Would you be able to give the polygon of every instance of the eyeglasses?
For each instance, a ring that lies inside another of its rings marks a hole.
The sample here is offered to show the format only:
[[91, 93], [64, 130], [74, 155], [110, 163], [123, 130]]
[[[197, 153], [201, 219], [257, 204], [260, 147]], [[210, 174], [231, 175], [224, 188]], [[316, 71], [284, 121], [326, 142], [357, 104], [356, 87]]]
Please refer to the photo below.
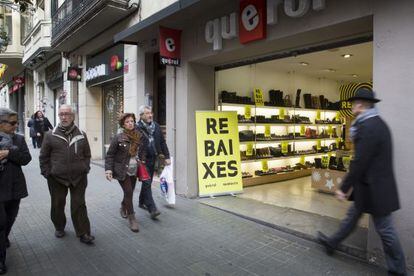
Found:
[[17, 121], [12, 121], [2, 120], [1, 123], [7, 123], [11, 125], [12, 126], [18, 125], [20, 123]]
[[73, 113], [59, 113], [58, 116], [61, 117], [66, 117], [64, 116], [68, 117], [73, 116]]

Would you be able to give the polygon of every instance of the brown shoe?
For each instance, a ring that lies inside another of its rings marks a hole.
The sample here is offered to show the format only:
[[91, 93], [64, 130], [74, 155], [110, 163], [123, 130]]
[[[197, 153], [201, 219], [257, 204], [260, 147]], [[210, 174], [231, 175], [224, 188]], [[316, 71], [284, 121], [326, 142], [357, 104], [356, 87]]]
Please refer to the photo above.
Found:
[[65, 235], [66, 234], [64, 230], [56, 230], [55, 233], [55, 237], [59, 238], [63, 238]]
[[135, 214], [130, 214], [132, 215], [128, 215], [128, 218], [129, 226], [131, 230], [131, 231], [135, 232], [139, 232], [139, 228], [138, 223], [136, 219]]
[[93, 240], [94, 242], [95, 237], [91, 235], [87, 234], [85, 234], [79, 237], [80, 238], [80, 242], [84, 243], [88, 245], [92, 245], [94, 244]]

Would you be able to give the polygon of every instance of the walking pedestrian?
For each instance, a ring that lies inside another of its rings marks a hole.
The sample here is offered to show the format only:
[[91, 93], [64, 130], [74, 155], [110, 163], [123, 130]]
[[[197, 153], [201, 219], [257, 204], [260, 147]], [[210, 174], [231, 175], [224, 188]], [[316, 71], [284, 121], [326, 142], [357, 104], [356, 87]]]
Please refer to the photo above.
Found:
[[142, 182], [142, 186], [139, 197], [139, 207], [148, 210], [152, 219], [154, 219], [161, 214], [160, 213], [153, 199], [151, 187], [154, 173], [156, 166], [162, 166], [171, 164], [169, 151], [163, 134], [160, 127], [153, 119], [153, 115], [151, 107], [147, 106], [141, 106], [139, 109], [140, 120], [137, 125], [137, 127], [146, 138], [148, 142], [146, 151], [145, 164], [150, 175], [150, 179]]
[[17, 216], [21, 199], [28, 196], [27, 188], [25, 178], [21, 166], [27, 165], [31, 160], [31, 156], [24, 138], [24, 136], [15, 133], [18, 125], [18, 117], [16, 112], [7, 108], [0, 108], [0, 161], [2, 164], [0, 171], [0, 274], [7, 274], [7, 268], [5, 263], [6, 259], [6, 248], [10, 247], [10, 242], [8, 237]]
[[33, 148], [36, 148], [37, 143], [36, 138], [36, 132], [34, 128], [34, 113], [29, 120], [27, 125], [29, 128], [29, 132], [32, 142]]
[[136, 121], [135, 115], [132, 113], [123, 113], [119, 120], [119, 126], [121, 127], [122, 131], [115, 136], [112, 140], [105, 159], [105, 172], [107, 180], [111, 181], [114, 178], [118, 180], [123, 191], [123, 200], [121, 203], [120, 213], [123, 218], [128, 218], [130, 229], [134, 232], [139, 232], [139, 227], [135, 215], [133, 204], [133, 193], [136, 185], [137, 177], [137, 169], [141, 162], [145, 162], [145, 155], [146, 143], [145, 138], [139, 131], [135, 129]]
[[52, 132], [46, 132], [39, 158], [41, 173], [47, 180], [48, 185], [51, 198], [51, 219], [55, 227], [55, 237], [60, 238], [65, 237], [65, 230], [66, 220], [65, 211], [66, 197], [69, 189], [71, 197], [71, 216], [75, 231], [81, 242], [87, 244], [93, 244], [94, 237], [91, 234], [90, 226], [85, 199], [85, 192], [87, 185], [87, 175], [90, 170], [90, 161], [91, 155], [90, 148], [86, 134], [77, 127], [74, 123], [74, 113], [70, 105], [62, 105], [59, 109], [58, 115], [60, 120], [59, 125], [54, 128]]
[[49, 118], [44, 117], [44, 116], [43, 112], [39, 110], [34, 115], [34, 129], [36, 134], [36, 138], [37, 148], [41, 148], [44, 137], [44, 133], [48, 131], [49, 130], [53, 129], [53, 127], [48, 119]]
[[351, 163], [349, 172], [343, 182], [340, 189], [336, 191], [337, 198], [344, 201], [348, 193], [352, 190], [350, 198], [354, 202], [349, 209], [337, 232], [328, 237], [319, 231], [318, 239], [324, 246], [328, 254], [332, 254], [338, 246], [355, 228], [362, 213], [368, 213], [372, 216], [376, 231], [379, 235], [382, 241], [386, 262], [388, 267], [389, 275], [406, 275], [405, 257], [392, 222], [392, 212], [400, 208], [396, 182], [394, 175], [392, 160], [392, 144], [390, 131], [387, 125], [380, 117], [375, 107], [375, 103], [379, 102], [372, 91], [365, 88], [357, 89], [355, 96], [349, 99], [352, 104], [352, 110], [356, 117], [349, 132], [355, 147], [354, 158]]

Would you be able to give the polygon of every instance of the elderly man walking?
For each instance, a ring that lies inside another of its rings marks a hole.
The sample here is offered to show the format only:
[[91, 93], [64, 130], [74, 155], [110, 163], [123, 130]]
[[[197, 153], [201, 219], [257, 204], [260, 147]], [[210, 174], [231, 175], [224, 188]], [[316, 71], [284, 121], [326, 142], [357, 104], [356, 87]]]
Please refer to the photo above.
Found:
[[393, 225], [391, 213], [400, 208], [396, 182], [394, 175], [392, 160], [392, 147], [391, 134], [389, 128], [379, 116], [374, 104], [380, 101], [374, 97], [374, 93], [370, 90], [363, 88], [357, 90], [355, 96], [349, 99], [352, 104], [352, 110], [356, 117], [350, 130], [355, 149], [354, 159], [351, 163], [349, 172], [336, 194], [338, 199], [345, 200], [347, 194], [352, 190], [351, 198], [355, 202], [349, 209], [346, 217], [342, 222], [338, 231], [329, 237], [319, 232], [318, 239], [325, 247], [328, 254], [332, 254], [337, 247], [352, 231], [356, 226], [359, 219], [363, 213], [371, 214], [377, 232], [381, 238], [388, 268], [390, 275], [406, 275], [405, 258], [396, 232]]
[[91, 155], [90, 148], [86, 134], [77, 127], [74, 123], [74, 113], [70, 105], [62, 105], [59, 109], [58, 115], [60, 120], [59, 125], [52, 130], [46, 133], [39, 156], [41, 173], [47, 180], [51, 197], [51, 218], [55, 228], [55, 237], [61, 238], [65, 236], [66, 217], [64, 212], [66, 201], [66, 197], [69, 189], [71, 196], [71, 215], [75, 231], [81, 242], [89, 245], [93, 243], [94, 238], [91, 234], [90, 227], [85, 200], [85, 192], [87, 185], [87, 175], [90, 169], [90, 161]]
[[18, 118], [17, 113], [10, 109], [6, 108], [0, 108], [0, 274], [7, 274], [7, 268], [5, 263], [6, 259], [6, 249], [11, 245], [8, 237], [17, 216], [21, 199], [27, 197], [28, 193], [25, 178], [21, 166], [27, 165], [31, 160], [31, 156], [24, 138], [22, 135], [15, 134], [18, 124]]

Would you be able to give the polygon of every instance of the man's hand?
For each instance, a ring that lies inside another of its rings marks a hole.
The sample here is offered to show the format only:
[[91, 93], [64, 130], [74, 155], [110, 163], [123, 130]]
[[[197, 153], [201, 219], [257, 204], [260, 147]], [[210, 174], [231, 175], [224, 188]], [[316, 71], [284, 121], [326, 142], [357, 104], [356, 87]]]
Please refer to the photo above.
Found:
[[36, 133], [36, 134], [39, 138], [41, 135], [41, 133]]
[[112, 181], [113, 178], [112, 171], [108, 170], [109, 171], [105, 171], [106, 178], [108, 181]]
[[171, 165], [171, 160], [169, 159], [165, 159], [165, 164], [166, 166]]
[[337, 199], [341, 201], [345, 201], [346, 199], [346, 194], [345, 194], [339, 189], [335, 191], [335, 195]]
[[0, 160], [2, 160], [8, 157], [9, 153], [9, 150], [0, 150]]

